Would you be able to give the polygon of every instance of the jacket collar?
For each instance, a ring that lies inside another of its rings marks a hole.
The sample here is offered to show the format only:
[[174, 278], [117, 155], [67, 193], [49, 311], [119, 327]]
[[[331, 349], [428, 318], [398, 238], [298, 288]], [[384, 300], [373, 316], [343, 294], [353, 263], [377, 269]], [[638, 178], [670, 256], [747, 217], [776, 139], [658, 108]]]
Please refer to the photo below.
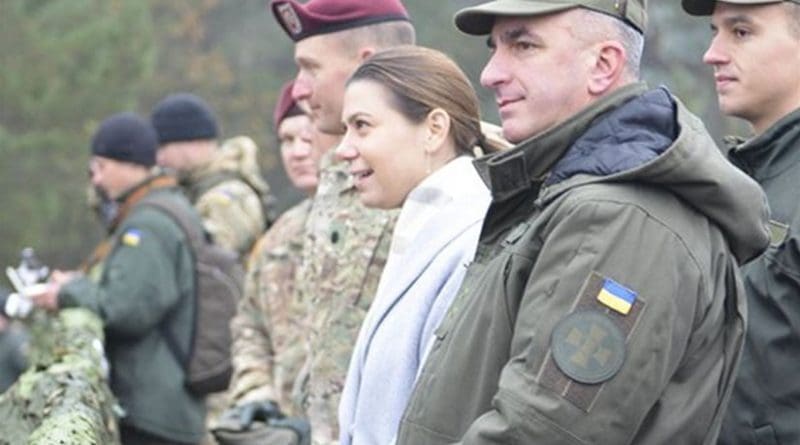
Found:
[[109, 229], [109, 233], [113, 233], [116, 228], [126, 217], [132, 208], [142, 199], [153, 190], [158, 189], [175, 187], [177, 184], [176, 178], [163, 174], [156, 174], [147, 178], [143, 181], [133, 187], [118, 198], [117, 200], [120, 204], [119, 210], [116, 216], [110, 225]]
[[495, 202], [504, 201], [530, 188], [533, 183], [542, 183], [553, 166], [585, 131], [595, 119], [645, 91], [648, 87], [643, 83], [637, 83], [620, 88], [557, 125], [521, 143], [513, 149], [480, 159], [475, 162], [477, 170], [490, 189]]
[[800, 108], [782, 118], [762, 134], [733, 148], [730, 152], [731, 159], [742, 168], [756, 178], [765, 179], [779, 174], [800, 161]]

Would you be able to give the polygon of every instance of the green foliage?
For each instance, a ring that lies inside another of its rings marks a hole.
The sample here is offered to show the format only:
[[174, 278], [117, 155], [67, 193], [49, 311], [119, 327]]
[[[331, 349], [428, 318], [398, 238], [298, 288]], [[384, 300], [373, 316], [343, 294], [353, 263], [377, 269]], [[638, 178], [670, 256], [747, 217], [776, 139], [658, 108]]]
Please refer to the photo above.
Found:
[[99, 120], [111, 113], [132, 107], [141, 88], [154, 66], [154, 47], [151, 18], [147, 6], [136, 0], [57, 0], [49, 1], [3, 0], [0, 13], [0, 102], [0, 149], [4, 159], [0, 167], [0, 206], [3, 212], [3, 222], [0, 226], [0, 239], [4, 248], [0, 252], [0, 262], [7, 264], [15, 261], [18, 250], [25, 245], [34, 245], [50, 261], [69, 263], [88, 251], [97, 231], [85, 229], [93, 224], [85, 208], [84, 192], [88, 154], [88, 139]]

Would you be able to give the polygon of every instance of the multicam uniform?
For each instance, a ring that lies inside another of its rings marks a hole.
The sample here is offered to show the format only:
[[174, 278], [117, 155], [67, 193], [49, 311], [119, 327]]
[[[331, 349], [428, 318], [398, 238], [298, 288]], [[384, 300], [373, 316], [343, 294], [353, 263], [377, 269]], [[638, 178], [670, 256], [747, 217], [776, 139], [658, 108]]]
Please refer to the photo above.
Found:
[[223, 143], [217, 155], [211, 163], [187, 174], [181, 181], [188, 193], [191, 200], [204, 222], [205, 227], [217, 244], [235, 251], [244, 259], [251, 250], [253, 244], [267, 227], [264, 200], [269, 198], [270, 189], [261, 176], [256, 159], [257, 147], [253, 141], [246, 137], [236, 137]]
[[301, 257], [305, 223], [311, 206], [311, 200], [307, 199], [283, 214], [257, 243], [250, 258], [245, 284], [245, 292], [231, 325], [233, 341], [232, 352], [234, 371], [229, 391], [231, 405], [238, 405], [245, 402], [271, 400], [277, 402], [286, 414], [297, 415], [291, 404], [292, 386], [305, 357], [304, 336], [300, 326], [307, 311], [294, 296], [294, 274]]
[[295, 280], [297, 296], [308, 312], [305, 325], [307, 356], [301, 372], [297, 377], [294, 401], [308, 416], [312, 426], [312, 444], [326, 444], [338, 442], [337, 410], [351, 354], [359, 329], [376, 291], [378, 282], [388, 254], [390, 240], [397, 212], [369, 209], [362, 205], [344, 163], [334, 163], [332, 149], [322, 159], [320, 169], [320, 183], [310, 211], [303, 248], [304, 255]]

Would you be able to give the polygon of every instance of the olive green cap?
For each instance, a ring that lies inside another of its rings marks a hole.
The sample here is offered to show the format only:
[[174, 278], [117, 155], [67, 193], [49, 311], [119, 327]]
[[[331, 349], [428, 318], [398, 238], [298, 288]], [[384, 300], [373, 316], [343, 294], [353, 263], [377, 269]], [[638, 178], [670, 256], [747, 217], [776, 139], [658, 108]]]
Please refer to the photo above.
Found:
[[647, 25], [646, 0], [496, 0], [458, 11], [455, 16], [455, 25], [463, 32], [474, 35], [485, 35], [490, 33], [496, 17], [534, 16], [550, 14], [580, 7], [604, 13], [622, 20], [643, 34]]
[[[691, 15], [702, 16], [712, 15], [717, 0], [682, 0], [682, 6], [685, 11]], [[800, 0], [723, 0], [727, 3], [745, 5], [764, 5], [774, 3], [780, 3], [786, 1], [791, 1], [800, 4]]]

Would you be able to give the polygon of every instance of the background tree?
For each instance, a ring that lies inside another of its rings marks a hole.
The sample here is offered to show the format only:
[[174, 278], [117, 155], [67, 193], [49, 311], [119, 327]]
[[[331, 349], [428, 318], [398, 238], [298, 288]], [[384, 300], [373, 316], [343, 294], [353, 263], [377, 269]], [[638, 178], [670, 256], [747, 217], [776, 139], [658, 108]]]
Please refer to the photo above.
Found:
[[[198, 94], [213, 106], [221, 122], [223, 136], [250, 135], [258, 144], [263, 168], [284, 209], [300, 196], [290, 190], [280, 169], [270, 115], [279, 87], [295, 73], [291, 42], [275, 22], [264, 0], [0, 0], [0, 174], [0, 263], [16, 263], [18, 250], [27, 245], [35, 246], [45, 260], [58, 267], [75, 267], [103, 234], [86, 209], [84, 193], [87, 182], [88, 141], [100, 120], [112, 113], [128, 109], [147, 115], [155, 103], [167, 94], [181, 90]], [[711, 72], [700, 61], [710, 35], [706, 19], [691, 19], [681, 11], [678, 2], [650, 2], [650, 26], [644, 62], [644, 77], [651, 85], [666, 84], [693, 110], [702, 116], [717, 140], [725, 133], [745, 131], [742, 126], [719, 117]], [[478, 79], [488, 55], [484, 37], [464, 36], [453, 27], [453, 14], [462, 7], [477, 4], [481, 0], [404, 0], [418, 30], [418, 43], [448, 52], [465, 70], [478, 90], [486, 120], [499, 122], [491, 93], [479, 86]]]

